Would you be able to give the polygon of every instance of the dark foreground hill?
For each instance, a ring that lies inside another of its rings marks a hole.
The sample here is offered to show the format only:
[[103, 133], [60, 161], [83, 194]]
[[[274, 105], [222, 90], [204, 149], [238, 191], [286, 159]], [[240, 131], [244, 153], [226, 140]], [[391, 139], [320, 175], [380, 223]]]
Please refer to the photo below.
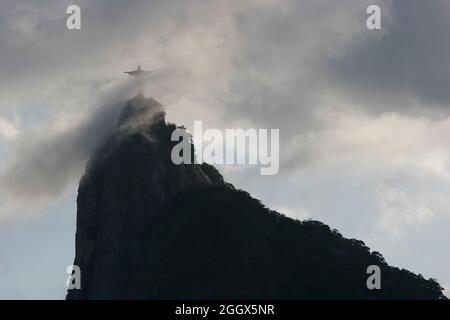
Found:
[[[211, 299], [215, 298], [238, 299], [443, 299], [442, 289], [434, 279], [427, 280], [406, 270], [388, 266], [380, 254], [369, 250], [362, 241], [344, 238], [336, 231], [317, 221], [296, 221], [264, 207], [258, 200], [226, 183], [215, 168], [206, 164], [174, 165], [169, 156], [174, 143], [169, 137], [176, 127], [165, 122], [161, 105], [154, 100], [138, 96], [128, 103], [119, 119], [117, 131], [91, 159], [79, 186], [75, 262], [81, 269], [81, 289], [68, 291], [67, 299]], [[365, 284], [369, 275], [365, 272], [370, 264], [381, 267], [381, 290], [369, 290]]]

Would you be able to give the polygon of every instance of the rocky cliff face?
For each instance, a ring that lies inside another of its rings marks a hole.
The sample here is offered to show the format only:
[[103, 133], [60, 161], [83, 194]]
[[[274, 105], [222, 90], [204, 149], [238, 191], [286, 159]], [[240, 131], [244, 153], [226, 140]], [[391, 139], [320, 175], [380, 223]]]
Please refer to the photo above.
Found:
[[[444, 298], [440, 284], [404, 270], [388, 266], [380, 254], [369, 250], [362, 241], [343, 238], [338, 232], [319, 222], [312, 221], [302, 222], [293, 220], [266, 208], [244, 191], [240, 191], [225, 183], [216, 169], [206, 164], [174, 165], [170, 158], [173, 143], [170, 138], [175, 126], [165, 122], [162, 106], [153, 99], [146, 99], [141, 95], [132, 99], [124, 109], [118, 121], [116, 132], [89, 161], [79, 186], [77, 220], [75, 264], [81, 268], [81, 290], [70, 290], [67, 299], [75, 299], [248, 298], [331, 298], [396, 299], [415, 298], [438, 299]], [[367, 265], [379, 265], [381, 269], [382, 290], [367, 290]]]
[[82, 271], [82, 290], [69, 292], [68, 298], [92, 298], [97, 297], [120, 298], [125, 293], [132, 290], [142, 279], [143, 273], [141, 259], [145, 256], [143, 240], [145, 228], [161, 211], [162, 205], [182, 190], [194, 187], [223, 184], [223, 178], [215, 169], [205, 164], [174, 165], [170, 158], [171, 148], [175, 142], [171, 142], [170, 136], [176, 126], [165, 123], [163, 105], [152, 99], [145, 99], [142, 95], [138, 95], [128, 102], [119, 118], [115, 134], [92, 157], [80, 182], [77, 200], [76, 258], [74, 264], [79, 266]]

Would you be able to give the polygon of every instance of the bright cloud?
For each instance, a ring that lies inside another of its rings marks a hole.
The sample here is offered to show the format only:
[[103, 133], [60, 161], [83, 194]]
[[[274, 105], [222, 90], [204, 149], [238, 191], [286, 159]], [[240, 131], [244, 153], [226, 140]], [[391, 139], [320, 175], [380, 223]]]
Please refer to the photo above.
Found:
[[18, 131], [14, 125], [10, 122], [5, 119], [0, 117], [0, 137], [2, 137], [6, 139], [11, 139], [15, 138], [18, 134]]

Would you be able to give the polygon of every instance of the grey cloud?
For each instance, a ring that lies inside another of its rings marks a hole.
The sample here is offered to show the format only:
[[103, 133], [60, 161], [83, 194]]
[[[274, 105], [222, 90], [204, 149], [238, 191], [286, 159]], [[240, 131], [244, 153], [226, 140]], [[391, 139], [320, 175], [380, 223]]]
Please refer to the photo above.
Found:
[[[379, 1], [389, 19], [386, 23], [387, 32], [380, 36], [372, 36], [365, 27], [366, 8], [370, 1], [303, 1], [251, 1], [247, 3], [218, 1], [208, 4], [201, 1], [178, 2], [174, 1], [78, 1], [82, 9], [83, 29], [79, 32], [69, 32], [64, 28], [66, 2], [46, 1], [42, 3], [28, 2], [18, 7], [14, 1], [6, 1], [0, 20], [0, 41], [6, 45], [0, 47], [1, 58], [0, 71], [11, 76], [0, 78], [0, 96], [12, 100], [26, 98], [16, 108], [25, 118], [34, 112], [55, 112], [48, 118], [70, 120], [72, 116], [88, 112], [85, 101], [96, 96], [95, 88], [104, 83], [104, 78], [117, 79], [117, 73], [137, 62], [164, 69], [150, 86], [151, 94], [165, 104], [175, 104], [174, 118], [184, 120], [178, 105], [188, 108], [199, 102], [205, 104], [197, 118], [223, 117], [219, 123], [252, 123], [256, 126], [281, 129], [281, 173], [320, 157], [312, 145], [296, 151], [294, 142], [299, 136], [316, 134], [334, 123], [322, 113], [343, 108], [358, 96], [358, 109], [404, 111], [398, 103], [407, 93], [414, 97], [444, 101], [446, 97], [444, 71], [433, 77], [442, 59], [442, 51], [430, 53], [434, 59], [426, 60], [425, 49], [419, 48], [426, 32], [442, 34], [448, 21], [444, 17], [445, 3], [441, 1], [427, 2]], [[31, 157], [41, 162], [40, 153], [30, 142], [22, 145], [21, 158]], [[419, 5], [424, 15], [419, 33], [411, 25]], [[41, 147], [48, 152], [67, 137], [43, 137], [51, 142]], [[59, 149], [62, 158], [75, 158], [66, 147]], [[51, 106], [32, 105], [36, 98], [47, 101]], [[9, 106], [0, 98], [0, 110], [7, 114]], [[402, 53], [412, 48], [408, 61], [401, 60]], [[413, 64], [423, 66], [421, 72], [405, 67]], [[428, 42], [437, 45], [437, 37], [429, 37]], [[449, 42], [442, 39], [440, 48], [447, 48]], [[226, 15], [213, 17], [222, 9]], [[73, 176], [70, 170], [59, 174]], [[66, 133], [70, 142], [74, 133]], [[201, 43], [198, 47], [192, 48], [192, 43]], [[205, 37], [215, 32], [211, 40]], [[426, 76], [421, 83], [420, 73]], [[210, 23], [219, 23], [218, 29]], [[49, 169], [56, 166], [46, 163]]]
[[[55, 132], [43, 130], [25, 134], [21, 137], [13, 156], [13, 163], [0, 175], [0, 190], [3, 197], [9, 197], [6, 202], [15, 203], [21, 206], [34, 206], [42, 199], [54, 199], [62, 194], [70, 183], [80, 175], [82, 166], [89, 156], [111, 133], [115, 127], [118, 116], [126, 101], [126, 97], [132, 96], [136, 91], [137, 86], [135, 81], [117, 83], [98, 99], [103, 103], [99, 106], [91, 106], [94, 108], [78, 123], [72, 124], [69, 128]], [[14, 210], [14, 206], [4, 207], [5, 203], [0, 208], [0, 214], [11, 214], [7, 210]]]
[[[84, 161], [112, 130], [118, 113], [128, 99], [134, 95], [136, 83], [122, 72], [138, 63], [153, 70], [148, 83], [144, 84], [144, 91], [171, 101], [186, 94], [192, 96], [197, 94], [199, 85], [210, 83], [210, 79], [199, 78], [195, 71], [204, 67], [204, 62], [190, 52], [180, 52], [179, 41], [191, 41], [189, 32], [191, 27], [200, 32], [211, 31], [211, 26], [203, 25], [201, 14], [210, 13], [217, 5], [205, 5], [197, 7], [202, 1], [181, 2], [153, 1], [106, 1], [102, 2], [78, 1], [82, 9], [82, 31], [71, 32], [65, 29], [65, 7], [69, 2], [46, 1], [41, 3], [31, 2], [20, 3], [6, 0], [0, 14], [0, 60], [0, 110], [7, 118], [16, 113], [20, 115], [19, 129], [22, 133], [11, 147], [12, 161], [0, 175], [0, 191], [2, 199], [0, 215], [11, 213], [18, 206], [30, 211], [37, 210], [38, 202], [53, 201], [61, 195], [70, 183], [79, 177]], [[56, 131], [50, 129], [65, 123], [71, 124], [70, 128]], [[202, 44], [208, 48], [210, 39], [206, 38]], [[205, 58], [210, 53], [204, 51]], [[106, 95], [101, 93], [108, 88]], [[116, 80], [121, 76], [123, 81]]]
[[450, 82], [450, 66], [448, 57], [450, 53], [450, 43], [448, 39], [450, 3], [444, 0], [421, 1], [417, 0], [399, 0], [391, 2], [390, 10], [382, 11], [382, 23], [383, 31], [366, 32], [366, 36], [352, 46], [347, 54], [329, 60], [326, 65], [329, 70], [333, 83], [344, 89], [349, 96], [354, 98], [356, 103], [363, 106], [370, 106], [369, 111], [380, 112], [391, 110], [408, 113], [417, 112], [424, 108], [445, 110], [444, 115], [448, 115], [448, 108], [450, 101], [450, 92], [447, 87]]
[[328, 70], [322, 66], [328, 61], [346, 54], [350, 47], [361, 38], [365, 37], [365, 11], [370, 1], [314, 1], [307, 0], [281, 2], [274, 6], [258, 6], [237, 12], [235, 18], [239, 40], [239, 53], [234, 58], [235, 68], [231, 82], [229, 107], [239, 116], [243, 115], [263, 123], [269, 122], [296, 132], [303, 132], [317, 126], [316, 112], [318, 107], [323, 107], [322, 96], [333, 89], [334, 84], [329, 82]]

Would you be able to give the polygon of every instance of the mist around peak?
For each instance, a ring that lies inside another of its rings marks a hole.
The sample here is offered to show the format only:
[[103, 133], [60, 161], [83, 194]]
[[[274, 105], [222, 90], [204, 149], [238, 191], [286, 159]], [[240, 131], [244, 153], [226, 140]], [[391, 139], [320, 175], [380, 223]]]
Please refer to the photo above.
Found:
[[[90, 109], [81, 119], [77, 119], [62, 128], [54, 129], [52, 126], [23, 133], [17, 137], [17, 142], [5, 170], [0, 173], [0, 192], [3, 200], [0, 204], [0, 220], [9, 220], [15, 217], [35, 215], [69, 192], [81, 176], [84, 166], [90, 155], [94, 153], [120, 125], [120, 130], [128, 132], [136, 130], [151, 119], [154, 112], [162, 112], [162, 105], [154, 100], [144, 98], [142, 91], [143, 83], [133, 78], [125, 81], [115, 81], [104, 86], [98, 93], [96, 98], [92, 98]], [[131, 115], [124, 120], [125, 114], [131, 111]], [[58, 128], [58, 123], [53, 123], [54, 127]]]

